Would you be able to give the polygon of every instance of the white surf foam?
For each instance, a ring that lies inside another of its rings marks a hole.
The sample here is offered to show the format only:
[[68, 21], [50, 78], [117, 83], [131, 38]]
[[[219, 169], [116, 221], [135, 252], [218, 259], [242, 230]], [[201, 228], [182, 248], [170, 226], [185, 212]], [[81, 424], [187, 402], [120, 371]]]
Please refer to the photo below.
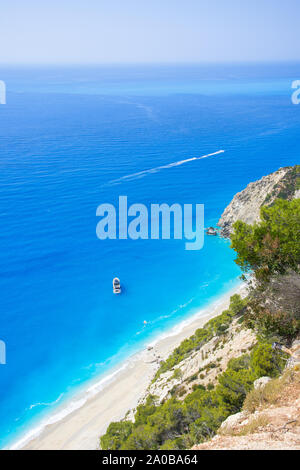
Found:
[[57, 399], [52, 402], [46, 403], [48, 402], [43, 402], [37, 403], [30, 405], [29, 409], [31, 410], [32, 409], [38, 406], [52, 406], [56, 404], [60, 401], [64, 394], [62, 392]]
[[244, 288], [244, 283], [239, 284], [220, 296], [214, 301], [207, 306], [199, 310], [194, 314], [189, 316], [176, 325], [172, 328], [163, 333], [147, 345], [154, 347], [158, 343], [163, 340], [169, 337], [175, 336], [179, 334], [187, 327], [193, 323], [200, 318], [204, 318], [211, 315], [213, 313], [215, 313], [224, 302], [224, 300], [229, 298], [235, 293], [241, 293]]
[[[96, 395], [117, 378], [120, 373], [126, 369], [134, 367], [135, 362], [143, 357], [149, 345], [153, 347], [160, 341], [168, 337], [176, 336], [186, 327], [200, 317], [204, 318], [214, 312], [215, 312], [224, 301], [224, 299], [236, 291], [240, 292], [244, 288], [244, 284], [242, 283], [223, 294], [211, 304], [204, 308], [198, 311], [170, 329], [160, 335], [147, 345], [145, 349], [140, 350], [124, 362], [121, 366], [91, 385], [82, 392], [79, 392], [75, 398], [61, 405], [61, 409], [54, 412], [46, 418], [37, 426], [28, 431], [23, 437], [8, 447], [11, 450], [16, 450], [22, 448], [29, 442], [40, 435], [47, 426], [58, 422], [76, 410], [80, 408], [86, 403], [88, 399]], [[186, 306], [193, 300], [191, 298], [186, 304], [180, 305], [177, 310]]]
[[[40, 435], [47, 426], [58, 422], [76, 410], [82, 407], [86, 403], [88, 399], [94, 396], [113, 381], [120, 372], [124, 370], [131, 364], [128, 360], [120, 367], [110, 374], [102, 378], [85, 390], [77, 395], [77, 397], [62, 405], [63, 408], [54, 412], [46, 418], [38, 425], [30, 430], [21, 438], [8, 447], [11, 450], [16, 450], [22, 448], [29, 442]], [[40, 403], [29, 406], [31, 409], [41, 404]]]

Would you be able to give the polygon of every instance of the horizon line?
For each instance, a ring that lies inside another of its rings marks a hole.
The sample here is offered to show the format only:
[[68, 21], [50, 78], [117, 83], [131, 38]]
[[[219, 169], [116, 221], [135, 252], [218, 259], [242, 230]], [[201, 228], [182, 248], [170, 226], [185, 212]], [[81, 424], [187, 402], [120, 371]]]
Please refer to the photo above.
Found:
[[298, 59], [284, 59], [272, 60], [268, 59], [260, 60], [247, 60], [201, 61], [170, 61], [136, 62], [132, 61], [124, 62], [69, 62], [71, 63], [62, 62], [0, 62], [0, 67], [66, 67], [103, 67], [101, 66], [110, 67], [143, 66], [143, 67], [148, 66], [186, 66], [221, 65], [277, 65], [282, 64], [286, 65], [291, 64], [297, 65], [300, 64], [300, 58]]

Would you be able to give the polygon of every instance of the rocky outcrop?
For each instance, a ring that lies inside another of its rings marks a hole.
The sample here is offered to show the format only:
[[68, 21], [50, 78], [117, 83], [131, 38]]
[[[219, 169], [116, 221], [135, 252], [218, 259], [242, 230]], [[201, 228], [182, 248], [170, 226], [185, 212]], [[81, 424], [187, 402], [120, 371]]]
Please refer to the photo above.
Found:
[[281, 390], [275, 389], [278, 382], [274, 381], [273, 395], [270, 394], [271, 402], [261, 406], [252, 413], [245, 410], [239, 413], [230, 416], [224, 421], [219, 429], [218, 434], [209, 441], [198, 445], [192, 448], [198, 450], [300, 450], [300, 379], [299, 372], [295, 371], [291, 375], [282, 378], [286, 383]]
[[235, 427], [240, 426], [248, 423], [248, 419], [249, 413], [245, 412], [246, 411], [241, 411], [241, 412], [231, 415], [224, 421], [223, 422], [220, 427], [219, 430], [220, 433], [225, 433], [232, 429], [237, 428]]
[[254, 389], [256, 389], [256, 390], [264, 387], [271, 379], [271, 378], [266, 376], [264, 377], [260, 377], [259, 379], [255, 380], [253, 386], [254, 384]]
[[205, 386], [216, 383], [218, 375], [226, 369], [230, 359], [237, 357], [251, 349], [257, 340], [255, 335], [252, 330], [241, 328], [237, 320], [234, 320], [225, 335], [215, 336], [198, 350], [194, 352], [182, 361], [171, 370], [161, 374], [157, 380], [151, 384], [144, 397], [142, 397], [139, 403], [145, 403], [146, 399], [149, 394], [153, 395], [157, 397], [157, 403], [161, 403], [162, 401], [171, 397], [174, 389], [180, 390], [180, 397], [182, 400], [185, 396], [193, 391], [193, 387], [200, 384]]
[[227, 239], [233, 231], [232, 225], [238, 220], [251, 224], [260, 220], [260, 210], [262, 206], [268, 205], [272, 205], [276, 198], [281, 198], [290, 200], [295, 198], [299, 198], [300, 194], [299, 186], [300, 176], [300, 166], [281, 168], [275, 172], [268, 175], [255, 182], [250, 183], [244, 190], [236, 194], [231, 202], [224, 211], [218, 223], [221, 228], [220, 234]]

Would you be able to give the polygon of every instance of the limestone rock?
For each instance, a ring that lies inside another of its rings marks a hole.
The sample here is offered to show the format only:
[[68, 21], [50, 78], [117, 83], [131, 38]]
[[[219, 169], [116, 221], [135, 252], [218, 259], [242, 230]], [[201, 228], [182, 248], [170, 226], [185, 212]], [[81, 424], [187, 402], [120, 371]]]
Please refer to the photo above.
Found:
[[254, 385], [254, 389], [259, 389], [264, 387], [271, 379], [270, 377], [265, 376], [263, 377], [258, 378], [260, 379], [255, 380]]
[[226, 428], [232, 428], [238, 425], [239, 425], [247, 419], [247, 413], [243, 411], [229, 416], [222, 424], [219, 430], [223, 430]]
[[299, 198], [300, 192], [297, 188], [297, 180], [299, 172], [298, 167], [285, 167], [258, 180], [249, 184], [244, 190], [236, 194], [231, 202], [224, 211], [218, 223], [221, 228], [220, 235], [226, 238], [231, 236], [233, 224], [238, 220], [251, 224], [260, 220], [260, 210], [262, 206], [270, 206], [278, 196], [289, 200]]

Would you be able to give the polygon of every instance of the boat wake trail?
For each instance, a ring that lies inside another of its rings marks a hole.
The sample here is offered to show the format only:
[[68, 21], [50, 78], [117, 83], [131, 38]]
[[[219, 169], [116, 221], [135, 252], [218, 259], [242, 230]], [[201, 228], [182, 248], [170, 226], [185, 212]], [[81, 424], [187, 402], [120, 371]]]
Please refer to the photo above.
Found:
[[219, 151], [199, 157], [195, 157], [175, 162], [165, 165], [150, 169], [127, 175], [117, 179], [109, 181], [107, 184], [111, 185], [115, 184], [119, 184], [123, 182], [124, 181], [130, 181], [144, 177], [148, 175], [149, 174], [153, 174], [165, 169], [166, 169], [179, 166], [189, 162], [200, 160], [206, 158], [220, 154], [226, 152], [223, 150], [219, 150]]

